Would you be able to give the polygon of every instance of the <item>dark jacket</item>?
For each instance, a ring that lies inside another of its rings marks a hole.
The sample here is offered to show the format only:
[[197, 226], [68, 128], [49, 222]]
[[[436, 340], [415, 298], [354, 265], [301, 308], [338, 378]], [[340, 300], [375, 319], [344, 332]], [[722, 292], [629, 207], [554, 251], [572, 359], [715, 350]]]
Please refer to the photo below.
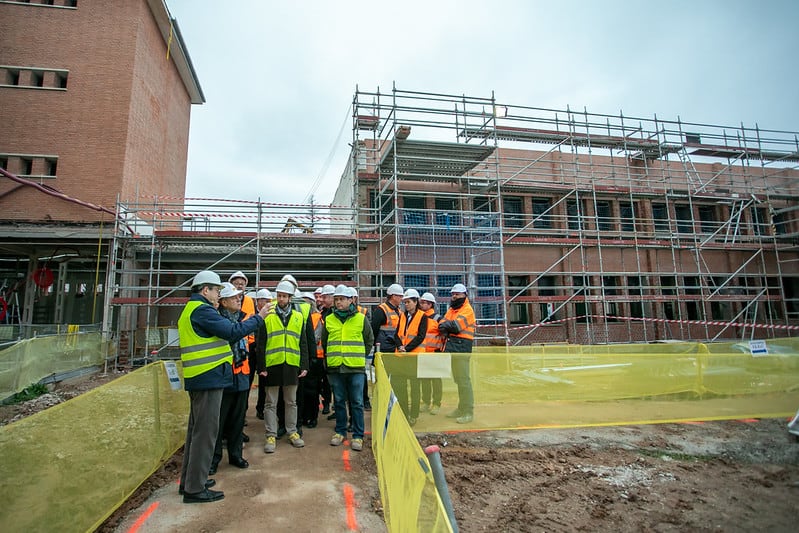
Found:
[[[190, 299], [201, 301], [209, 305], [203, 305], [194, 310], [191, 315], [191, 325], [195, 332], [201, 337], [218, 337], [230, 342], [235, 342], [253, 332], [264, 322], [258, 314], [242, 322], [232, 322], [219, 314], [218, 310], [211, 305], [200, 293], [193, 293]], [[203, 390], [233, 387], [233, 374], [232, 365], [225, 363], [195, 377], [190, 379], [184, 380], [185, 390]]]

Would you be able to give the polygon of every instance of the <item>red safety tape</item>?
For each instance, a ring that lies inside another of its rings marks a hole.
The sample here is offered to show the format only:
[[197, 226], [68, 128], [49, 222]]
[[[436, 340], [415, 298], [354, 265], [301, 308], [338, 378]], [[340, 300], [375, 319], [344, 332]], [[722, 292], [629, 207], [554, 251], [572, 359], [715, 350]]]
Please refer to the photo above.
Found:
[[[246, 215], [219, 213], [207, 213], [165, 212], [159, 212], [143, 211], [138, 213], [139, 215], [166, 218], [201, 217], [212, 219], [217, 218], [239, 218], [256, 219], [260, 218], [279, 219], [285, 219], [286, 215]], [[301, 215], [290, 217], [296, 220], [325, 220], [350, 221], [352, 218], [340, 217], [336, 217]]]
[[[630, 317], [599, 315], [580, 315], [582, 316], [571, 317], [528, 325], [509, 328], [507, 329], [516, 331], [528, 329], [544, 325], [549, 325], [556, 324], [583, 319], [587, 317], [594, 318], [611, 318], [615, 320], [621, 320], [664, 323], [671, 323], [701, 325], [736, 327], [749, 327], [763, 329], [790, 330], [799, 330], [799, 326], [774, 324], [765, 324], [733, 322], [717, 321], [688, 320]], [[481, 325], [480, 328], [494, 328], [497, 326], [491, 326]]]
[[270, 206], [320, 208], [343, 208], [348, 209], [352, 207], [350, 206], [327, 204], [298, 204], [284, 203], [262, 202], [249, 200], [231, 199], [215, 198], [193, 197], [184, 197], [157, 195], [145, 195], [144, 198], [151, 198], [159, 200], [177, 200], [182, 201], [186, 200], [193, 201], [209, 201], [220, 202], [241, 203], [255, 205]]

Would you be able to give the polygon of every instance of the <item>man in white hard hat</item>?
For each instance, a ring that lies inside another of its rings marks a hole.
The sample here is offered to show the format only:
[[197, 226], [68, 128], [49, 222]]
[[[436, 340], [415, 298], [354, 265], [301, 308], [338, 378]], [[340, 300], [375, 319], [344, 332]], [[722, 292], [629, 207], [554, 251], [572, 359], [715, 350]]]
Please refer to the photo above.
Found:
[[352, 439], [350, 446], [353, 451], [361, 451], [363, 447], [364, 430], [363, 385], [365, 378], [365, 358], [373, 344], [371, 327], [362, 314], [357, 312], [346, 286], [340, 285], [335, 288], [334, 300], [335, 310], [326, 317], [322, 340], [323, 347], [325, 351], [328, 375], [335, 399], [336, 422], [334, 435], [329, 443], [333, 446], [339, 446], [346, 440], [348, 421], [346, 403], [350, 400], [352, 424]]
[[399, 323], [400, 311], [399, 307], [402, 301], [404, 289], [397, 283], [389, 285], [386, 290], [386, 298], [385, 302], [380, 304], [374, 311], [371, 322], [372, 331], [375, 339], [375, 351], [389, 353], [393, 353], [398, 348], [398, 344], [396, 334]]
[[259, 376], [266, 381], [265, 427], [266, 433], [265, 453], [275, 453], [278, 424], [277, 413], [278, 394], [282, 388], [285, 407], [285, 425], [289, 442], [296, 448], [304, 447], [304, 442], [297, 430], [297, 391], [299, 380], [307, 374], [309, 366], [309, 347], [304, 333], [305, 320], [302, 314], [290, 303], [296, 289], [289, 281], [285, 280], [278, 283], [276, 290], [277, 304], [273, 312], [266, 317], [265, 326], [267, 334], [264, 361], [258, 360]]
[[[430, 292], [426, 292], [419, 298], [419, 307], [428, 317], [428, 325], [425, 343], [425, 350], [427, 353], [436, 352], [442, 352], [443, 340], [440, 335], [439, 330], [438, 323], [441, 318], [440, 314], [436, 310], [436, 300], [434, 295]], [[428, 412], [432, 415], [439, 414], [443, 393], [443, 384], [441, 378], [420, 378], [421, 386], [421, 401], [420, 412]]]
[[472, 422], [473, 418], [474, 400], [470, 374], [470, 355], [464, 355], [472, 352], [476, 321], [474, 312], [468, 298], [467, 288], [462, 283], [456, 283], [451, 290], [451, 300], [450, 305], [444, 317], [439, 324], [439, 331], [445, 339], [444, 351], [452, 353], [451, 365], [454, 379], [458, 388], [459, 402], [457, 409], [448, 414], [448, 418], [455, 418], [457, 422], [463, 424]]
[[201, 503], [217, 501], [225, 497], [223, 492], [210, 490], [214, 483], [208, 476], [212, 461], [215, 443], [219, 428], [220, 409], [223, 390], [233, 384], [233, 356], [229, 343], [238, 341], [254, 331], [262, 324], [269, 310], [268, 305], [256, 315], [242, 322], [233, 323], [221, 316], [216, 309], [222, 284], [218, 275], [211, 271], [201, 271], [194, 278], [191, 285], [192, 293], [178, 320], [178, 329], [185, 390], [189, 393], [190, 409], [179, 488], [185, 503]]
[[320, 391], [322, 387], [321, 380], [325, 373], [324, 364], [324, 353], [321, 343], [321, 335], [324, 324], [321, 318], [321, 314], [316, 308], [316, 301], [315, 294], [306, 292], [301, 295], [312, 307], [311, 314], [311, 325], [314, 336], [314, 344], [309, 351], [310, 362], [308, 375], [304, 378], [303, 391], [304, 395], [300, 414], [301, 424], [308, 428], [314, 428], [318, 426], [319, 404]]
[[[245, 292], [248, 284], [248, 277], [241, 271], [237, 271], [230, 275], [228, 282], [232, 284], [237, 290], [241, 291], [241, 311], [244, 313], [245, 319], [248, 318], [256, 313], [255, 303], [252, 297], [248, 296]], [[255, 370], [256, 364], [254, 351], [255, 335], [252, 334], [247, 336], [246, 340], [248, 345], [248, 350], [249, 360], [248, 362], [250, 373], [248, 377], [250, 386], [251, 387], [255, 377]], [[248, 436], [245, 441], [249, 441]]]
[[[334, 299], [335, 287], [331, 284], [325, 284], [320, 289], [320, 300], [319, 309], [321, 316], [322, 323], [324, 326], [324, 321], [329, 314], [333, 312], [334, 306]], [[319, 392], [322, 397], [323, 409], [321, 414], [328, 415], [326, 419], [331, 420], [335, 418], [335, 414], [330, 414], [332, 403], [332, 390], [326, 372], [324, 372], [320, 384], [320, 388]]]

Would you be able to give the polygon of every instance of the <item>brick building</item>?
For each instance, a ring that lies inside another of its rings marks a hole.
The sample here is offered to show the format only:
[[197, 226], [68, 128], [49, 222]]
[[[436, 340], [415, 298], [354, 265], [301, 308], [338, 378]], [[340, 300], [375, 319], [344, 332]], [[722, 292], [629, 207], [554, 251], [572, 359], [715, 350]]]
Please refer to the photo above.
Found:
[[[204, 97], [179, 30], [163, 0], [133, 0], [118, 2], [91, 0], [0, 1], [0, 107], [3, 111], [3, 125], [0, 137], [0, 167], [14, 176], [0, 176], [0, 281], [10, 314], [23, 323], [99, 323], [103, 305], [92, 298], [105, 281], [105, 265], [118, 201], [124, 203], [155, 195], [184, 196], [191, 105], [204, 103]], [[36, 288], [31, 277], [35, 272], [47, 280], [52, 273], [53, 286]]]

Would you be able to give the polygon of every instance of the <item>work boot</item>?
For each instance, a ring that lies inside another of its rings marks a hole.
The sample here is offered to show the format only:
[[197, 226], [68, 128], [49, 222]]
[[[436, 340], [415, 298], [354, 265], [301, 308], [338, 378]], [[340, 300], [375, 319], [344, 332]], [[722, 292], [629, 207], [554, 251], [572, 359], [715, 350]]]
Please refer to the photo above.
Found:
[[431, 415], [435, 415], [439, 413], [440, 411], [440, 406], [436, 405], [434, 405], [430, 408], [429, 412]]
[[266, 436], [266, 441], [264, 447], [264, 453], [274, 453], [276, 448], [276, 440], [274, 436], [268, 436], [267, 438]]
[[331, 438], [330, 445], [333, 446], [339, 446], [342, 444], [345, 439], [346, 438], [342, 435], [337, 433]]
[[464, 414], [466, 415], [461, 416], [456, 419], [456, 422], [460, 424], [465, 424], [469, 423], [473, 421], [473, 415], [469, 414]]
[[350, 446], [352, 451], [362, 451], [363, 447], [363, 439], [352, 439]]
[[184, 493], [183, 498], [183, 503], [205, 503], [212, 502], [224, 499], [224, 493], [221, 491], [214, 491], [207, 488], [198, 493]]
[[304, 442], [303, 440], [297, 432], [291, 434], [288, 438], [288, 439], [292, 446], [296, 448], [300, 448], [304, 447]]
[[430, 410], [430, 406], [427, 404], [421, 404], [420, 407], [419, 411], [422, 412], [427, 412]]
[[446, 415], [447, 418], [458, 418], [462, 416], [462, 415], [459, 409], [455, 409]]

